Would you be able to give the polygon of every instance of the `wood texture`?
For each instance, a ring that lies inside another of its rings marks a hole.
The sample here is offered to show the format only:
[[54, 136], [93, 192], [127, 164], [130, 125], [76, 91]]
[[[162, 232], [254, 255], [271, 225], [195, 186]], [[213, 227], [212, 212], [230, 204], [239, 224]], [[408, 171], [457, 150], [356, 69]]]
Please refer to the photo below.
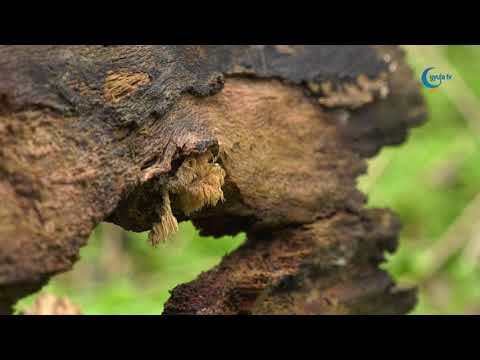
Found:
[[190, 219], [205, 234], [217, 236], [247, 231], [248, 242], [214, 269], [200, 276], [196, 281], [177, 287], [166, 306], [166, 313], [220, 314], [281, 313], [406, 313], [414, 304], [414, 291], [398, 291], [387, 274], [377, 268], [385, 251], [395, 250], [399, 223], [389, 210], [365, 210], [365, 196], [356, 189], [356, 178], [366, 170], [365, 159], [376, 154], [382, 146], [403, 143], [410, 127], [421, 124], [425, 118], [425, 108], [418, 84], [405, 62], [403, 52], [396, 46], [219, 45], [215, 46], [0, 46], [0, 279], [0, 312], [8, 313], [17, 299], [39, 289], [52, 275], [70, 270], [93, 228], [101, 221], [110, 221], [132, 231], [146, 231], [159, 222], [159, 209], [164, 203], [164, 195], [183, 163], [210, 151], [225, 174], [223, 193], [225, 201], [189, 214], [181, 204], [182, 193], [170, 193], [172, 213], [180, 221]]

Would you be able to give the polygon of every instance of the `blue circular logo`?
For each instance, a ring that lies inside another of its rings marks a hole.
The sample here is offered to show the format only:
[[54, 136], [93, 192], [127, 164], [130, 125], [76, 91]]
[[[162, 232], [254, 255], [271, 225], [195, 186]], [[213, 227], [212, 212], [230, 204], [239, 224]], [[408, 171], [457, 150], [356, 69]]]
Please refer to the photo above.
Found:
[[427, 77], [430, 70], [434, 69], [436, 67], [429, 67], [424, 70], [421, 77], [422, 82], [424, 86], [431, 89], [436, 88], [440, 86], [442, 82], [442, 78], [438, 78], [439, 82], [438, 84], [433, 84], [428, 81], [428, 77]]

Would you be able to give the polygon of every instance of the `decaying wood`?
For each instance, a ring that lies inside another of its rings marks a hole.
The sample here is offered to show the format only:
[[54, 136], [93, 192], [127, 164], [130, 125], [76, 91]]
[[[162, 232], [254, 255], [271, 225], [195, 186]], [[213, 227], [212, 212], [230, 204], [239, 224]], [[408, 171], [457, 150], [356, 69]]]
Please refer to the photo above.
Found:
[[71, 302], [68, 298], [60, 298], [54, 295], [47, 293], [43, 293], [35, 299], [34, 304], [22, 312], [23, 315], [83, 315], [79, 307]]
[[414, 291], [398, 291], [387, 274], [377, 268], [385, 251], [394, 251], [399, 227], [396, 217], [387, 210], [365, 210], [365, 197], [356, 188], [356, 178], [366, 170], [365, 159], [376, 154], [382, 146], [403, 143], [410, 127], [421, 124], [425, 118], [425, 109], [419, 88], [398, 47], [388, 46], [225, 45], [221, 46], [0, 46], [0, 258], [0, 312], [8, 313], [17, 299], [39, 289], [53, 275], [71, 269], [95, 224], [108, 220], [134, 232], [154, 229], [151, 238], [155, 244], [174, 230], [176, 222], [191, 219], [203, 234], [218, 236], [246, 231], [249, 241], [215, 268], [191, 283], [176, 287], [166, 307], [166, 313], [222, 314], [279, 313], [406, 313], [414, 304]]

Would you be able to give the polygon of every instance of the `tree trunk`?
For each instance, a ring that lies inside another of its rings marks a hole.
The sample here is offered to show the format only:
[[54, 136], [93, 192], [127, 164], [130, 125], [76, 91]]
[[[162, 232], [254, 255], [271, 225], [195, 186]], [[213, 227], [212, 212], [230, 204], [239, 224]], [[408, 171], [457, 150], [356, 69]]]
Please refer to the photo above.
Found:
[[70, 270], [93, 228], [101, 221], [110, 221], [132, 231], [150, 230], [153, 244], [164, 239], [179, 221], [191, 219], [203, 234], [218, 236], [246, 231], [247, 243], [197, 280], [175, 288], [164, 313], [221, 314], [283, 314], [405, 313], [415, 304], [414, 290], [398, 291], [387, 274], [378, 268], [385, 251], [394, 251], [400, 224], [389, 210], [365, 209], [365, 196], [356, 189], [356, 178], [366, 170], [365, 159], [376, 154], [382, 146], [403, 143], [409, 128], [423, 123], [426, 112], [420, 90], [398, 46], [233, 45], [229, 46], [0, 46], [0, 313], [8, 313], [18, 299], [39, 289], [52, 275]]

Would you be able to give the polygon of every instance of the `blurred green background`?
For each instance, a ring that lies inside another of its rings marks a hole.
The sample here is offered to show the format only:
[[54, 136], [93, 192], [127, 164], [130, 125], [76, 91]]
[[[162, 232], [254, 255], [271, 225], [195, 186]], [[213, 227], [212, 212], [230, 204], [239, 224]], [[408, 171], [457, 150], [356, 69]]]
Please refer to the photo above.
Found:
[[[418, 78], [425, 67], [435, 66], [440, 71], [453, 74], [454, 79], [434, 91], [423, 89], [430, 112], [429, 121], [423, 126], [411, 131], [409, 139], [403, 146], [386, 148], [369, 163], [369, 173], [360, 179], [359, 187], [369, 195], [369, 207], [389, 207], [396, 211], [404, 224], [399, 249], [383, 266], [402, 284], [414, 284], [420, 287], [420, 302], [412, 314], [480, 314], [480, 224], [477, 220], [480, 209], [480, 66], [480, 46], [405, 46], [409, 60]], [[147, 233], [128, 233], [113, 225], [101, 224], [92, 234], [88, 244], [81, 252], [81, 259], [71, 272], [55, 277], [42, 291], [69, 297], [71, 301], [79, 305], [85, 314], [160, 314], [172, 288], [179, 284], [192, 280], [201, 272], [209, 269], [219, 262], [222, 256], [237, 248], [244, 240], [244, 235], [219, 239], [201, 238], [190, 223], [181, 223], [179, 232], [164, 245], [154, 249], [147, 243]], [[16, 308], [21, 309], [31, 304], [36, 294], [21, 301]]]

